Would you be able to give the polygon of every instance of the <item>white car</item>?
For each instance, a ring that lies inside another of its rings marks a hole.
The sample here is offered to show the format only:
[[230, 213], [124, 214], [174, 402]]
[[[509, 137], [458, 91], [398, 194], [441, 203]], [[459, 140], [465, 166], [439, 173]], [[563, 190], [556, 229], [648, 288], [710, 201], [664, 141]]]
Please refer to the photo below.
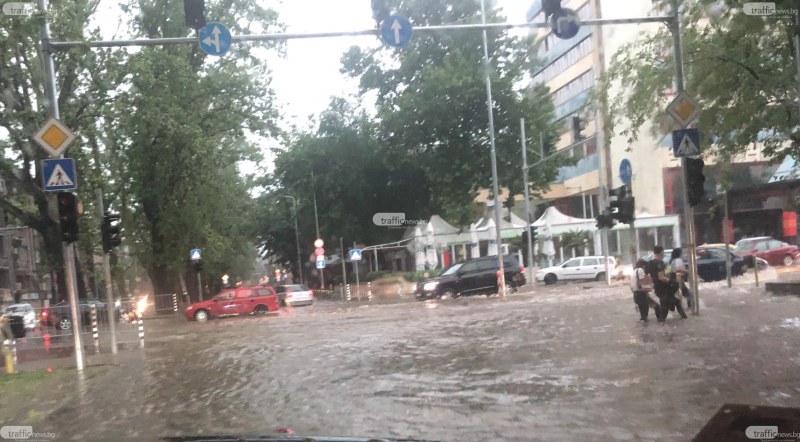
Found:
[[21, 317], [25, 328], [31, 330], [36, 327], [36, 314], [31, 304], [23, 303], [18, 304], [14, 304], [6, 308], [6, 309], [2, 316], [9, 317]]
[[[603, 256], [584, 256], [570, 259], [560, 265], [540, 269], [536, 274], [536, 280], [545, 282], [548, 285], [553, 284], [560, 280], [603, 280], [605, 277], [605, 266], [603, 262]], [[616, 272], [617, 264], [614, 257], [608, 257], [608, 263], [609, 271]]]
[[313, 292], [309, 288], [302, 284], [293, 284], [291, 285], [281, 285], [275, 287], [281, 305], [288, 306], [309, 305], [313, 304], [314, 300]]

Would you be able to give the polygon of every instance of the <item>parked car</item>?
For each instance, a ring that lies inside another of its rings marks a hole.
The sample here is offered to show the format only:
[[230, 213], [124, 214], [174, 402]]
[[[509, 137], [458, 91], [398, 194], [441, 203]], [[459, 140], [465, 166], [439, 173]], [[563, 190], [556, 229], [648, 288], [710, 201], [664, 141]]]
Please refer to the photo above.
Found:
[[185, 317], [189, 320], [205, 321], [213, 317], [229, 316], [250, 314], [261, 315], [279, 310], [278, 296], [272, 287], [262, 287], [239, 287], [225, 290], [209, 300], [197, 302], [190, 305], [184, 312]]
[[[71, 304], [67, 301], [63, 301], [59, 303], [43, 309], [40, 315], [39, 321], [42, 327], [54, 327], [60, 330], [68, 330], [72, 328]], [[81, 324], [89, 326], [91, 323], [91, 308], [93, 304], [96, 309], [98, 320], [103, 320], [103, 318], [107, 318], [106, 303], [97, 299], [78, 299], [78, 310], [82, 320]]]
[[[544, 268], [537, 271], [536, 276], [537, 281], [542, 281], [549, 285], [553, 284], [560, 280], [594, 280], [598, 281], [602, 280], [606, 277], [603, 256], [584, 256], [570, 259], [560, 265]], [[608, 263], [609, 269], [616, 269], [617, 263], [615, 258], [608, 256]]]
[[[487, 256], [468, 260], [462, 263], [453, 264], [444, 270], [440, 276], [427, 279], [418, 283], [415, 293], [416, 299], [443, 298], [454, 298], [462, 296], [497, 293], [498, 289], [497, 277], [499, 269], [497, 256]], [[507, 254], [503, 259], [505, 279], [508, 287], [515, 289], [525, 284], [526, 280], [524, 274], [525, 270], [513, 256]]]
[[771, 265], [781, 265], [788, 266], [794, 264], [797, 259], [800, 258], [800, 251], [797, 246], [791, 245], [769, 237], [744, 238], [736, 243], [736, 253], [742, 256], [753, 256], [764, 259]]
[[21, 303], [19, 304], [14, 304], [6, 308], [5, 312], [3, 313], [3, 317], [9, 318], [14, 317], [22, 318], [25, 329], [34, 329], [36, 326], [36, 314], [31, 304], [25, 303]]
[[[697, 247], [697, 272], [699, 277], [704, 281], [717, 281], [727, 278], [726, 265], [726, 252], [723, 243], [721, 246], [711, 245], [705, 245]], [[746, 271], [747, 267], [745, 260], [737, 254], [731, 251], [731, 276], [737, 276], [741, 275]]]
[[[763, 259], [752, 256], [743, 256], [737, 252], [734, 245], [728, 244], [727, 246], [731, 253], [739, 256], [743, 259], [744, 263], [743, 268], [743, 272], [746, 272], [754, 266], [754, 261], [758, 263], [759, 270], [765, 270], [769, 265], [767, 261]], [[711, 244], [705, 244], [698, 247], [698, 249], [712, 247], [722, 249], [724, 253], [725, 243], [713, 243]]]
[[314, 301], [314, 296], [312, 291], [306, 286], [302, 284], [294, 284], [290, 285], [280, 285], [275, 287], [280, 305], [287, 306], [312, 305]]

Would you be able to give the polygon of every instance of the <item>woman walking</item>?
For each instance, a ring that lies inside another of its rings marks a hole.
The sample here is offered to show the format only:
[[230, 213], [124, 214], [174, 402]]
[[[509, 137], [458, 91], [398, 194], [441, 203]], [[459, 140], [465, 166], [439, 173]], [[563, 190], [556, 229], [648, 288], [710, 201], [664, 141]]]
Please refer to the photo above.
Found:
[[631, 290], [633, 291], [634, 301], [639, 308], [640, 316], [640, 321], [648, 322], [649, 308], [653, 307], [657, 318], [661, 316], [659, 303], [650, 298], [653, 288], [652, 282], [644, 270], [648, 262], [640, 258], [637, 263], [630, 281]]

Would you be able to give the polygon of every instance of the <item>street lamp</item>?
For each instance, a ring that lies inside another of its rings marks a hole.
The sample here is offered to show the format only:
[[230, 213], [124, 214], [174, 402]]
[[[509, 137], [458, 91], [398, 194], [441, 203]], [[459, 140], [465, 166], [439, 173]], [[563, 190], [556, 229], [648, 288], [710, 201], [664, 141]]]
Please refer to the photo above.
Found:
[[301, 283], [305, 283], [304, 282], [301, 257], [299, 241], [299, 232], [298, 228], [296, 198], [292, 196], [288, 195], [280, 195], [283, 197], [292, 199], [293, 204], [294, 218], [296, 241], [297, 253], [298, 267]]

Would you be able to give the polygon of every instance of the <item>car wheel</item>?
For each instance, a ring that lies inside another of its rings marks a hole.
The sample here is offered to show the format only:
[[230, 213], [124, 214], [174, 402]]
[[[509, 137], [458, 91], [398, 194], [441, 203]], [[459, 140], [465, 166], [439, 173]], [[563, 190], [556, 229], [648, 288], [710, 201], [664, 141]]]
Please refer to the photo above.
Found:
[[208, 318], [209, 316], [207, 311], [205, 310], [199, 310], [195, 313], [194, 317], [196, 321], [200, 322], [204, 322], [209, 319]]
[[551, 274], [547, 274], [544, 278], [544, 281], [546, 285], [551, 285], [557, 282], [557, 278], [555, 274], [549, 273]]
[[786, 255], [783, 260], [784, 267], [785, 266], [791, 266], [794, 262], [794, 260], [791, 255]]
[[58, 329], [63, 330], [67, 330], [71, 329], [72, 325], [70, 318], [61, 318], [58, 323]]
[[442, 294], [441, 298], [444, 299], [454, 299], [458, 296], [455, 291], [451, 289], [446, 289]]
[[601, 272], [597, 274], [595, 278], [595, 281], [601, 281], [606, 279], [606, 276], [605, 272]]
[[256, 315], [265, 315], [267, 312], [267, 307], [263, 305], [257, 305], [253, 313]]

